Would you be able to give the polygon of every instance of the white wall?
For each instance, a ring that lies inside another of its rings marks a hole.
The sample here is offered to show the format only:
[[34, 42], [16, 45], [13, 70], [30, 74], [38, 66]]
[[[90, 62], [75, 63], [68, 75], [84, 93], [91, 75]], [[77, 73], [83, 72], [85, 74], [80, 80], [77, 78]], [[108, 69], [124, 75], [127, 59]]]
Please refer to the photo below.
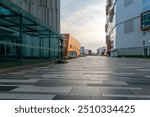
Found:
[[[116, 41], [113, 43], [117, 44], [114, 46], [114, 49], [127, 48], [142, 47], [143, 45], [143, 41], [145, 41], [146, 45], [146, 46], [150, 46], [150, 44], [148, 42], [150, 39], [150, 32], [147, 32], [146, 35], [143, 35], [143, 33], [140, 29], [140, 15], [143, 11], [144, 6], [143, 5], [143, 0], [134, 0], [134, 3], [133, 3], [126, 7], [124, 7], [124, 0], [118, 0], [116, 6], [116, 11], [117, 11], [115, 16], [116, 22], [116, 28], [114, 30], [116, 29], [116, 38], [114, 40]], [[128, 33], [124, 33], [124, 23], [130, 19], [134, 19], [134, 32]], [[148, 6], [147, 4], [146, 6]], [[149, 5], [150, 7], [150, 4]]]

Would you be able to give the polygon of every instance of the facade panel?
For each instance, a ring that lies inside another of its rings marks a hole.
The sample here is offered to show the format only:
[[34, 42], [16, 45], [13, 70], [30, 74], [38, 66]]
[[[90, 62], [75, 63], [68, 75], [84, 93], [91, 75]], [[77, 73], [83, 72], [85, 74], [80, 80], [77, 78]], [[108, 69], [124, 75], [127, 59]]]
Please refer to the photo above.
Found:
[[[22, 8], [33, 15], [39, 19], [43, 22], [49, 25], [50, 26], [51, 26], [59, 32], [60, 32], [60, 0], [8, 0], [16, 4], [20, 7]], [[46, 9], [49, 9], [49, 12], [46, 12]], [[52, 16], [53, 20], [49, 20]], [[52, 15], [49, 15], [49, 13], [50, 11]], [[48, 16], [50, 17], [47, 17]]]
[[107, 42], [111, 42], [111, 49], [107, 50], [110, 54], [111, 52], [111, 56], [124, 56], [122, 55], [131, 56], [150, 56], [150, 39], [148, 39], [148, 35], [150, 35], [150, 32], [148, 31], [141, 31], [141, 13], [145, 12], [145, 9], [148, 9], [148, 6], [150, 9], [150, 1], [148, 0], [112, 0], [113, 5], [109, 7], [109, 13], [110, 11], [110, 10], [113, 6], [115, 9], [114, 16], [115, 21], [113, 21], [113, 24], [110, 20], [110, 16], [109, 15], [105, 16], [107, 17], [107, 21], [106, 23], [108, 28], [106, 34], [109, 38], [108, 40], [107, 38]]
[[[60, 52], [62, 45], [61, 47], [62, 38], [61, 34], [59, 32], [59, 28], [55, 27], [52, 28], [47, 25], [49, 23], [53, 24], [54, 23], [59, 23], [59, 21], [52, 22], [48, 20], [50, 18], [45, 14], [49, 14], [48, 10], [51, 5], [52, 4], [47, 5], [47, 0], [40, 1], [38, 0], [28, 0], [30, 1], [22, 0], [1, 0], [0, 3], [0, 16], [1, 14], [0, 21], [0, 59], [3, 57], [9, 57], [18, 59], [22, 60], [24, 58], [49, 58], [47, 59], [53, 58], [51, 59], [61, 58], [61, 54]], [[55, 31], [56, 28], [58, 31]], [[61, 25], [57, 24], [57, 26]], [[9, 2], [12, 1], [14, 2]]]

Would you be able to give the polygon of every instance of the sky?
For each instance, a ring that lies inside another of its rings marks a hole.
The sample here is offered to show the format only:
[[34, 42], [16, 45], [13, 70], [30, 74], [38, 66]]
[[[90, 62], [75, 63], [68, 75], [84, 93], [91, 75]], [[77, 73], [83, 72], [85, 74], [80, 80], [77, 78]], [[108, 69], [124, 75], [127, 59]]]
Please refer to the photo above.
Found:
[[95, 53], [99, 47], [105, 46], [105, 12], [106, 0], [61, 0], [61, 33], [69, 33], [71, 34], [77, 39], [81, 42], [81, 46], [83, 46], [88, 49], [92, 49]]

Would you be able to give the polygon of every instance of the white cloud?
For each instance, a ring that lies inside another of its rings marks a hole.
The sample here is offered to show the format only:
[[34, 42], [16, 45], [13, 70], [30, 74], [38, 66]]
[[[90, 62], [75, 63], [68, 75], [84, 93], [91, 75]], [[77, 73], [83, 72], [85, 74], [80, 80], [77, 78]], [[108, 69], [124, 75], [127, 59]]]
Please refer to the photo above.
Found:
[[81, 44], [87, 48], [95, 50], [100, 46], [104, 46], [105, 44], [105, 24], [105, 2], [102, 4], [88, 5], [84, 7], [79, 7], [79, 9], [71, 13], [70, 14], [70, 15], [65, 16], [65, 12], [62, 13], [63, 21], [62, 19], [61, 28], [61, 32], [64, 33], [69, 33], [73, 35], [79, 40], [80, 40]]

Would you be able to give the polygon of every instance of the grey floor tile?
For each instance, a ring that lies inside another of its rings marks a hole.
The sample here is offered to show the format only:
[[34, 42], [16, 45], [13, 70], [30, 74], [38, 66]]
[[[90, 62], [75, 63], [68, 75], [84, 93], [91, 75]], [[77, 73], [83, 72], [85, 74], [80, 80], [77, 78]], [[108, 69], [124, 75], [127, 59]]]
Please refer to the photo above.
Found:
[[8, 99], [11, 100], [17, 99], [20, 95], [21, 94], [16, 94], [4, 93], [0, 93], [0, 100]]
[[38, 94], [24, 94], [20, 95], [17, 99], [22, 100], [52, 100], [55, 96], [56, 95], [52, 95]]
[[49, 87], [54, 86], [58, 87], [59, 86], [63, 86], [63, 83], [65, 83], [61, 80], [40, 80], [36, 82], [35, 85], [38, 86]]
[[135, 95], [149, 95], [150, 97], [150, 90], [149, 89], [137, 90], [133, 90], [135, 89], [132, 90]]
[[10, 91], [17, 88], [19, 86], [0, 86], [0, 91]]
[[89, 84], [86, 86], [93, 87], [113, 87], [113, 85], [111, 84]]
[[92, 98], [89, 96], [84, 96], [70, 95], [57, 95], [52, 99], [55, 100], [90, 100]]
[[102, 90], [102, 94], [114, 94], [127, 95], [134, 95], [134, 94], [131, 90], [125, 89], [103, 89], [102, 87], [101, 92]]
[[[141, 99], [150, 99], [150, 95], [149, 91], [150, 87], [150, 72], [149, 74], [150, 66], [150, 61], [145, 59], [139, 59], [117, 58], [99, 57], [93, 56], [95, 57], [85, 57], [77, 59], [69, 60], [69, 64], [50, 64], [44, 67], [36, 67], [33, 69], [22, 70], [5, 74], [0, 75], [0, 82], [1, 86], [8, 86], [6, 87], [0, 87], [1, 94], [0, 92], [1, 99], [7, 99], [4, 97], [8, 96], [8, 97], [12, 96], [12, 98], [7, 98], [10, 99], [56, 99], [63, 99], [76, 100], [80, 99], [87, 100], [117, 100], [136, 99], [134, 100]], [[20, 98], [17, 97], [20, 96]]]
[[45, 87], [47, 88], [43, 88], [40, 92], [54, 93], [69, 93], [72, 89], [72, 87]]
[[121, 97], [128, 98], [129, 97], [134, 98], [138, 97], [136, 95], [132, 95], [124, 94], [102, 94], [102, 96], [107, 97]]
[[91, 96], [91, 100], [128, 100], [128, 98], [126, 97], [115, 97], [111, 96], [113, 97], [100, 96]]
[[2, 79], [1, 81], [0, 79], [0, 83], [34, 83], [38, 81], [38, 79], [33, 79], [23, 80], [9, 79]]
[[10, 91], [12, 92], [40, 92], [43, 88], [44, 87], [39, 87], [33, 86], [29, 85], [31, 86], [21, 86], [13, 90]]
[[84, 95], [89, 96], [100, 96], [101, 95], [101, 91], [100, 88], [96, 87], [92, 88], [94, 87], [74, 87], [69, 94], [70, 95], [71, 95], [86, 96]]
[[103, 81], [103, 84], [107, 84], [120, 85], [129, 85], [124, 81], [111, 81], [107, 80], [109, 81]]

